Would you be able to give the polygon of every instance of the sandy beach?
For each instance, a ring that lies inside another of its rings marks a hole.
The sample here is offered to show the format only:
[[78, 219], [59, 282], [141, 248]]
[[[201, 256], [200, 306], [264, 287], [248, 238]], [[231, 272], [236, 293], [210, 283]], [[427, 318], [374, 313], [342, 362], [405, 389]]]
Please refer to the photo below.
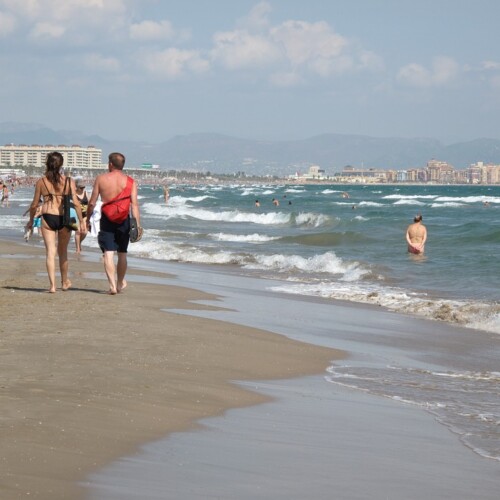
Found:
[[188, 288], [133, 282], [133, 278], [149, 273], [130, 269], [130, 286], [119, 296], [106, 296], [107, 283], [98, 257], [91, 261], [70, 254], [70, 272], [73, 288], [67, 292], [47, 293], [48, 283], [45, 268], [45, 253], [41, 246], [0, 240], [0, 301], [2, 308], [0, 327], [0, 397], [1, 417], [0, 460], [1, 465], [0, 498], [83, 499], [84, 492], [79, 483], [90, 473], [120, 457], [135, 452], [141, 444], [153, 441], [172, 432], [193, 428], [199, 419], [219, 415], [230, 408], [244, 407], [267, 401], [271, 398], [236, 385], [230, 381], [278, 379], [323, 373], [332, 359], [342, 357], [342, 352], [288, 339], [282, 336], [215, 320], [170, 313], [160, 309], [210, 308], [189, 302], [216, 298]]

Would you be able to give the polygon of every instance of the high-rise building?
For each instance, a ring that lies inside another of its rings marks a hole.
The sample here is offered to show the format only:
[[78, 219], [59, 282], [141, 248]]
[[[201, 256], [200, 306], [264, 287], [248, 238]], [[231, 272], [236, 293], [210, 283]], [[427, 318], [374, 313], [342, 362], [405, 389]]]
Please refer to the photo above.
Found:
[[69, 146], [65, 145], [54, 146], [52, 145], [11, 145], [0, 146], [0, 166], [7, 167], [17, 167], [21, 166], [44, 167], [47, 154], [54, 151], [60, 152], [64, 159], [64, 166], [69, 169], [74, 168], [102, 168], [102, 150], [93, 146], [83, 147], [76, 145]]

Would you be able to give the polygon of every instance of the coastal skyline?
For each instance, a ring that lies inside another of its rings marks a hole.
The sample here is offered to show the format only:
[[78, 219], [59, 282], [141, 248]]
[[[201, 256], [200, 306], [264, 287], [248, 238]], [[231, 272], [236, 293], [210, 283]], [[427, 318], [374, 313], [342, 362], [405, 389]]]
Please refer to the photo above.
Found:
[[500, 139], [496, 121], [500, 106], [500, 72], [499, 35], [496, 25], [500, 12], [500, 5], [491, 0], [420, 2], [386, 0], [379, 2], [341, 0], [331, 4], [314, 0], [305, 4], [296, 0], [242, 1], [216, 0], [211, 2], [185, 1], [80, 1], [42, 0], [27, 2], [0, 0], [0, 43], [2, 47], [2, 79], [1, 100], [3, 121], [44, 123], [55, 129], [78, 130], [107, 137], [158, 142], [179, 134], [210, 132], [257, 139], [295, 140], [323, 133], [335, 133], [401, 137], [432, 137], [448, 143], [486, 137]]

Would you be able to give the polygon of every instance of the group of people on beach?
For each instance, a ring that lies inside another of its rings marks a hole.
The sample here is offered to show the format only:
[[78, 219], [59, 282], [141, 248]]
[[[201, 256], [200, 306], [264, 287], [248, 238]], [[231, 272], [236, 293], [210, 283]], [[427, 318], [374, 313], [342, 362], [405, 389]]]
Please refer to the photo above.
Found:
[[[130, 238], [130, 211], [140, 228], [140, 216], [137, 193], [137, 183], [130, 177], [123, 173], [125, 162], [125, 155], [117, 152], [110, 154], [108, 158], [108, 172], [97, 176], [89, 199], [85, 190], [85, 183], [66, 176], [63, 169], [64, 159], [61, 153], [55, 151], [47, 154], [45, 175], [36, 181], [34, 197], [29, 209], [30, 219], [25, 229], [32, 230], [36, 216], [40, 215], [40, 227], [46, 250], [46, 264], [50, 287], [49, 293], [56, 293], [55, 260], [58, 255], [62, 291], [68, 290], [72, 285], [68, 275], [68, 247], [72, 229], [76, 229], [77, 251], [81, 251], [81, 243], [90, 228], [90, 220], [99, 197], [104, 205], [111, 209], [101, 213], [100, 228], [98, 235], [98, 243], [103, 255], [104, 267], [109, 283], [109, 294], [114, 295], [121, 292], [127, 285], [125, 278], [127, 267], [127, 251]], [[64, 199], [69, 195], [76, 215], [73, 228], [64, 223]], [[114, 261], [115, 251], [118, 255], [117, 266]]]

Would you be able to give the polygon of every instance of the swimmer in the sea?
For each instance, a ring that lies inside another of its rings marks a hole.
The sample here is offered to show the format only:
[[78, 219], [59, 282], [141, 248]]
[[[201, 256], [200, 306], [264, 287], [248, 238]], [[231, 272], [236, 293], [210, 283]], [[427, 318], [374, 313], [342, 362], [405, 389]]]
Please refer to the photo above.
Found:
[[427, 240], [427, 231], [426, 227], [422, 223], [423, 219], [421, 213], [414, 217], [414, 222], [408, 226], [406, 234], [406, 238], [408, 245], [408, 252], [413, 254], [420, 255], [424, 253], [426, 238]]

